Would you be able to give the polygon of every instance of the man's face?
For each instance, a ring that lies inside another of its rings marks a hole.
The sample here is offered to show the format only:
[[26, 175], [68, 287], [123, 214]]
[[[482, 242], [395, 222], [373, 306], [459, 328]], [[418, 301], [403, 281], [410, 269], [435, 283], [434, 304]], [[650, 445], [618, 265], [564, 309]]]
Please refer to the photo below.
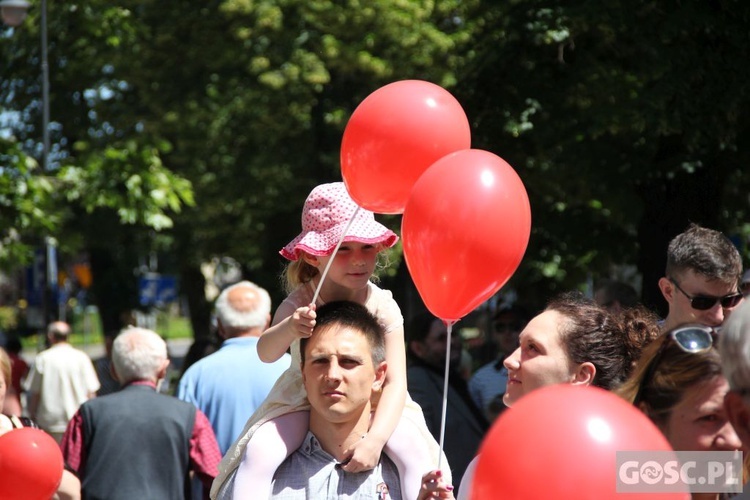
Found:
[[[435, 367], [443, 368], [445, 363], [445, 357], [447, 350], [447, 327], [440, 319], [435, 319], [432, 323], [427, 337], [421, 341], [415, 341], [412, 345], [412, 349], [424, 362]], [[461, 360], [462, 342], [458, 332], [452, 332], [451, 338], [450, 361], [451, 367], [457, 368]]]
[[501, 312], [495, 318], [492, 323], [493, 333], [493, 338], [502, 355], [506, 356], [513, 352], [519, 345], [519, 336], [525, 325], [523, 321], [519, 319], [516, 315], [510, 312]]
[[710, 281], [704, 276], [689, 270], [679, 275], [671, 277], [674, 281], [670, 281], [669, 278], [662, 278], [659, 283], [663, 294], [669, 305], [668, 323], [666, 326], [670, 328], [685, 323], [698, 323], [713, 327], [720, 326], [733, 309], [724, 309], [718, 301], [710, 308], [705, 310], [699, 310], [692, 307], [690, 297], [723, 297], [737, 292], [737, 286], [733, 283], [729, 284], [714, 280]]
[[327, 420], [334, 423], [341, 423], [357, 417], [366, 408], [373, 390], [381, 386], [385, 376], [385, 363], [375, 366], [372, 360], [370, 347], [364, 335], [357, 330], [336, 324], [332, 324], [314, 332], [305, 347], [305, 360], [302, 370], [303, 381], [312, 410], [320, 414]]

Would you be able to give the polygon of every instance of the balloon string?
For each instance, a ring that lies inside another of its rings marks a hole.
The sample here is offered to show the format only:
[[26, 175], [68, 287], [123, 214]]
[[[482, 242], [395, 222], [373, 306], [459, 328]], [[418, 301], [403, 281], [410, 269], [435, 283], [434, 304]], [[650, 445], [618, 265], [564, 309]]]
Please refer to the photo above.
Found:
[[442, 404], [442, 408], [440, 429], [439, 444], [440, 452], [438, 460], [438, 469], [440, 469], [443, 454], [445, 429], [446, 425], [447, 401], [450, 363], [451, 338], [452, 334], [452, 327], [455, 321], [446, 321], [447, 331], [447, 344], [445, 364], [444, 375], [444, 382]]
[[318, 298], [324, 281], [337, 252], [346, 236], [360, 209], [358, 205], [350, 219], [334, 249], [325, 267], [315, 291], [312, 299], [311, 304], [316, 304], [317, 298]]

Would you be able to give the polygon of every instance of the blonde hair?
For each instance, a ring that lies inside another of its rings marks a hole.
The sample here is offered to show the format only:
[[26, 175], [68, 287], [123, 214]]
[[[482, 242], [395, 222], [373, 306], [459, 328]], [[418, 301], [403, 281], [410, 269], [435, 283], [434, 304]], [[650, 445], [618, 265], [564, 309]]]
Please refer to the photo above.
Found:
[[2, 373], [6, 387], [10, 385], [12, 381], [12, 368], [11, 361], [8, 355], [4, 349], [0, 347], [0, 372]]

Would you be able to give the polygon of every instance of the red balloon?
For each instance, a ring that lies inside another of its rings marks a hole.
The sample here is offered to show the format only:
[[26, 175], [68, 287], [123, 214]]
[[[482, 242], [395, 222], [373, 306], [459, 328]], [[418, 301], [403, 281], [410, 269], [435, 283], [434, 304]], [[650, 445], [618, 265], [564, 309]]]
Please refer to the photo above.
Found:
[[670, 445], [655, 425], [638, 409], [612, 393], [593, 387], [562, 384], [541, 388], [527, 395], [497, 419], [482, 443], [471, 489], [472, 500], [519, 499], [533, 500], [551, 498], [558, 500], [659, 499], [690, 499], [686, 485], [682, 493], [640, 493], [616, 494], [617, 472], [616, 452], [630, 450], [672, 451]]
[[402, 237], [405, 259], [412, 278], [427, 308], [437, 317], [447, 321], [457, 321], [493, 295], [505, 284], [520, 264], [529, 240], [531, 225], [531, 211], [525, 187], [514, 169], [499, 157], [487, 151], [469, 149], [452, 153], [440, 159], [425, 172], [415, 184], [404, 211], [402, 223]]
[[341, 148], [341, 162], [342, 176], [351, 197], [360, 206], [377, 213], [394, 214], [402, 213], [413, 185], [423, 172], [438, 159], [449, 153], [470, 147], [470, 129], [468, 120], [460, 104], [449, 92], [437, 85], [421, 80], [405, 80], [389, 84], [373, 92], [355, 109], [344, 131]]
[[20, 428], [8, 432], [0, 436], [0, 498], [7, 500], [48, 500], [56, 491], [61, 481], [63, 472], [63, 457], [60, 447], [53, 438], [41, 430], [32, 428]]

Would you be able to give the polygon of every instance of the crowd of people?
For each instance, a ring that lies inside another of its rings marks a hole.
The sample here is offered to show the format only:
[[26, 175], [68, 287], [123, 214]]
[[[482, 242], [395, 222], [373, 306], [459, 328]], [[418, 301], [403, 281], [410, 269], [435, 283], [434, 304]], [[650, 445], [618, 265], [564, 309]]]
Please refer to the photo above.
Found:
[[[611, 391], [643, 411], [676, 451], [748, 451], [750, 440], [750, 304], [742, 302], [750, 282], [736, 247], [720, 232], [692, 224], [668, 246], [665, 274], [658, 283], [669, 310], [663, 319], [639, 304], [634, 287], [617, 281], [603, 283], [591, 299], [575, 291], [552, 297], [543, 310], [534, 315], [519, 302], [496, 310], [489, 325], [486, 362], [466, 370], [461, 335], [452, 335], [446, 323], [424, 311], [405, 320], [391, 293], [373, 280], [381, 253], [396, 244], [398, 237], [350, 199], [342, 182], [316, 186], [303, 206], [302, 232], [280, 252], [289, 261], [285, 275], [288, 296], [274, 311], [267, 290], [245, 280], [225, 288], [214, 303], [221, 346], [183, 371], [174, 396], [158, 391], [170, 364], [165, 341], [154, 331], [131, 326], [107, 337], [107, 357], [96, 363], [69, 343], [70, 326], [61, 321], [48, 325], [48, 347], [27, 366], [16, 345], [0, 351], [0, 434], [22, 426], [38, 426], [59, 441], [66, 467], [57, 498], [116, 499], [374, 498], [383, 499], [469, 498], [480, 445], [492, 422], [536, 389], [555, 384], [592, 386]], [[694, 499], [717, 499], [719, 494], [695, 494]]]

